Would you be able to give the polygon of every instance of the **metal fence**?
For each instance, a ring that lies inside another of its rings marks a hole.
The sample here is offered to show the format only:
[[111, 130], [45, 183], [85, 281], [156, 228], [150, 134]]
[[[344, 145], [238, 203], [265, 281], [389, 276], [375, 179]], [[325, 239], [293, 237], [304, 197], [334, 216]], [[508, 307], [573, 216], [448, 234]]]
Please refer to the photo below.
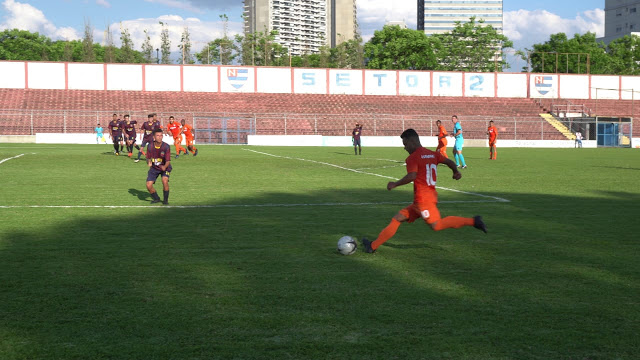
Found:
[[[448, 130], [453, 128], [449, 115], [404, 115], [382, 114], [298, 114], [276, 113], [214, 113], [158, 112], [158, 118], [163, 124], [168, 122], [168, 118], [171, 114], [178, 120], [185, 119], [187, 123], [193, 124], [197, 135], [199, 130], [210, 130], [225, 129], [221, 122], [227, 119], [234, 119], [234, 131], [245, 140], [247, 134], [270, 135], [305, 135], [350, 136], [356, 122], [363, 124], [363, 136], [397, 136], [406, 129], [413, 128], [422, 136], [435, 136], [438, 132], [435, 121], [439, 119]], [[92, 133], [99, 122], [106, 131], [106, 126], [111, 119], [113, 112], [106, 111], [42, 110], [0, 110], [0, 135], [33, 135], [37, 133]], [[541, 117], [515, 117], [460, 116], [466, 139], [485, 139], [489, 120], [493, 120], [499, 132], [499, 139], [522, 140], [550, 140], [565, 139], [562, 135]], [[147, 120], [147, 113], [138, 111], [116, 113], [120, 117], [127, 113], [140, 124]], [[211, 124], [222, 124], [218, 127]]]

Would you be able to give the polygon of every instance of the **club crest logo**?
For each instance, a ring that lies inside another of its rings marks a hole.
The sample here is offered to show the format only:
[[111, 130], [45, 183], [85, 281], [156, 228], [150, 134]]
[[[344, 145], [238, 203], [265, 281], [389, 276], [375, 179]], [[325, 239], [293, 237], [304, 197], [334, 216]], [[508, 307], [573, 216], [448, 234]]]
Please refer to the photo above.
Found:
[[248, 69], [227, 69], [227, 77], [231, 85], [236, 89], [240, 89], [245, 84], [247, 79], [248, 79]]
[[535, 76], [534, 80], [535, 82], [535, 87], [539, 93], [543, 96], [547, 94], [552, 90], [553, 86], [553, 77], [551, 76]]

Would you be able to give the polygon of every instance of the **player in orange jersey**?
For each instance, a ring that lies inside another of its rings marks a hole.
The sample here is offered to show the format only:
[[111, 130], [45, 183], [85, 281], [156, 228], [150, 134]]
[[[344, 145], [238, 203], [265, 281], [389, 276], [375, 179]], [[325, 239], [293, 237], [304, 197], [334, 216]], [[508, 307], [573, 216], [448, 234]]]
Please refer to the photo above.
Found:
[[491, 120], [489, 123], [487, 134], [489, 137], [490, 156], [490, 160], [494, 160], [497, 159], [497, 155], [496, 142], [498, 134], [498, 132], [495, 126], [494, 127], [494, 122]]
[[167, 133], [173, 136], [174, 141], [174, 145], [176, 149], [176, 153], [175, 158], [178, 158], [181, 151], [188, 155], [188, 151], [181, 146], [182, 140], [182, 132], [181, 125], [177, 122], [175, 120], [174, 116], [169, 116], [169, 123], [167, 126]]
[[449, 135], [439, 119], [436, 122], [439, 131], [438, 138], [438, 145], [436, 151], [440, 153], [443, 157], [448, 159], [448, 155], [446, 153], [447, 141], [446, 137]]
[[453, 172], [453, 179], [458, 180], [463, 177], [452, 160], [443, 157], [440, 153], [432, 151], [421, 146], [418, 134], [414, 129], [406, 129], [401, 136], [406, 151], [410, 154], [406, 161], [407, 174], [401, 180], [387, 183], [387, 189], [391, 190], [396, 187], [414, 182], [414, 200], [412, 204], [398, 212], [392, 219], [390, 224], [382, 230], [377, 239], [373, 242], [365, 238], [361, 239], [366, 253], [373, 253], [381, 245], [393, 236], [402, 222], [413, 222], [420, 217], [436, 231], [452, 228], [458, 228], [466, 226], [472, 226], [486, 233], [486, 227], [480, 215], [470, 218], [452, 216], [441, 218], [437, 205], [437, 193], [436, 189], [437, 171], [437, 165], [442, 163], [448, 166]]
[[193, 127], [187, 124], [186, 123], [185, 119], [181, 119], [182, 131], [182, 132], [185, 136], [186, 139], [187, 149], [193, 153], [193, 156], [197, 156], [198, 152], [197, 148], [193, 145], [194, 139], [194, 134]]

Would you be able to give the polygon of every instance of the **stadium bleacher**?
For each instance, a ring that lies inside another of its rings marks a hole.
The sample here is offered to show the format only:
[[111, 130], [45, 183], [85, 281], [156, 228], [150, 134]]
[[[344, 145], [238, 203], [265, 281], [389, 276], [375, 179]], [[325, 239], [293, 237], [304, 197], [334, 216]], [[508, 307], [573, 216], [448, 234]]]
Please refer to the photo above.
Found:
[[[208, 114], [222, 114], [238, 116], [256, 116], [256, 134], [285, 134], [301, 134], [345, 135], [350, 133], [353, 122], [360, 121], [368, 124], [368, 133], [372, 135], [397, 135], [398, 129], [413, 127], [422, 133], [433, 135], [434, 127], [432, 123], [436, 118], [444, 120], [446, 125], [451, 115], [457, 114], [464, 123], [467, 138], [485, 138], [486, 126], [489, 119], [507, 119], [497, 124], [505, 138], [509, 138], [508, 133], [514, 133], [512, 138], [527, 139], [564, 139], [554, 128], [540, 120], [539, 114], [544, 110], [531, 99], [515, 98], [501, 98], [385, 96], [237, 93], [158, 92], [128, 91], [54, 90], [22, 89], [0, 89], [0, 103], [5, 114], [15, 111], [12, 115], [2, 115], [3, 126], [0, 134], [27, 134], [31, 131], [44, 132], [91, 132], [97, 121], [110, 119], [111, 112], [132, 114], [134, 119], [144, 120], [146, 113], [157, 112], [162, 116], [179, 113], [189, 121], [195, 116], [204, 116]], [[34, 111], [38, 116], [31, 116], [30, 111]], [[376, 124], [373, 130], [371, 125], [374, 119]]]

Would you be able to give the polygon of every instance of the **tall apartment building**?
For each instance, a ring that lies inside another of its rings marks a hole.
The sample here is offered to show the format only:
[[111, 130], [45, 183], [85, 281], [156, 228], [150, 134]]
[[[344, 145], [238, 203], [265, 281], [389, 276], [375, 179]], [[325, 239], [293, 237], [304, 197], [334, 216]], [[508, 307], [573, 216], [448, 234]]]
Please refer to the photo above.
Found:
[[493, 26], [501, 35], [503, 32], [503, 0], [456, 0], [442, 1], [418, 0], [417, 4], [418, 10], [417, 16], [418, 30], [422, 30], [428, 35], [445, 33], [454, 29], [455, 25], [458, 21], [462, 23], [468, 22], [470, 18], [475, 16], [477, 20], [484, 20], [485, 24]]
[[356, 7], [355, 0], [244, 0], [245, 33], [278, 30], [278, 35], [275, 41], [281, 45], [290, 49], [292, 55], [297, 55], [317, 53], [324, 44], [334, 47], [343, 42], [354, 38], [356, 31]]
[[640, 1], [628, 0], [605, 0], [605, 32], [604, 37], [597, 39], [608, 43], [618, 38], [635, 33], [635, 34], [640, 35]]

